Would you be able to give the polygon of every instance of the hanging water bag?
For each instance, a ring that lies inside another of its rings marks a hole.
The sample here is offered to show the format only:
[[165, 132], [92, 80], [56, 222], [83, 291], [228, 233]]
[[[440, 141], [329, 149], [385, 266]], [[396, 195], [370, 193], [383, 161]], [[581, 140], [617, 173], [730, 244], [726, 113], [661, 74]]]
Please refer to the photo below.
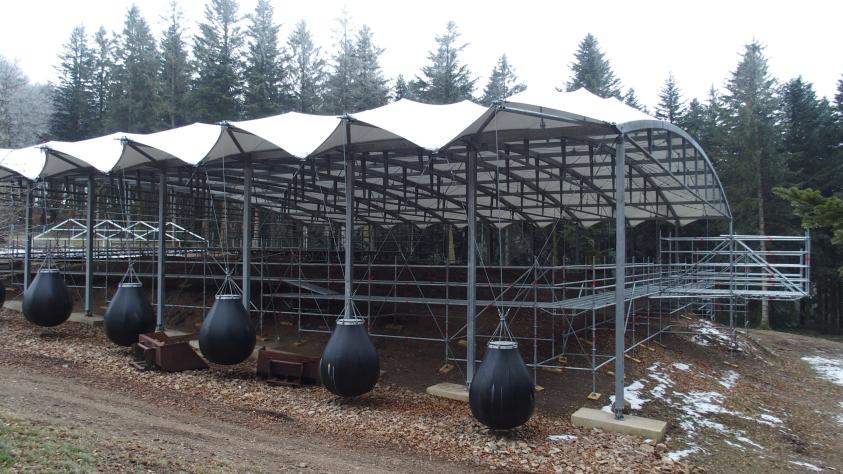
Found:
[[531, 377], [514, 341], [493, 341], [488, 344], [486, 353], [470, 386], [469, 401], [473, 416], [479, 421], [490, 428], [498, 430], [512, 429], [527, 422], [533, 413], [535, 401], [535, 386]]
[[377, 382], [380, 374], [379, 358], [376, 350], [370, 339], [365, 326], [365, 319], [339, 319], [335, 328], [323, 352], [320, 362], [320, 374], [322, 382], [329, 391], [341, 397], [355, 397], [366, 393], [372, 390]]
[[220, 294], [215, 297], [215, 302], [206, 316], [200, 330], [199, 339], [199, 344], [202, 355], [212, 363], [223, 365], [234, 365], [242, 362], [249, 358], [253, 351], [256, 343], [256, 333], [248, 313], [242, 303], [242, 295], [232, 294]]
[[53, 327], [61, 324], [69, 318], [73, 306], [73, 302], [62, 275], [56, 268], [41, 268], [23, 294], [22, 310], [26, 319], [33, 324], [44, 327]]
[[107, 336], [114, 343], [121, 346], [129, 346], [137, 342], [139, 335], [154, 331], [156, 322], [154, 311], [147, 298], [140, 282], [129, 282], [119, 284], [117, 291], [114, 295], [104, 315], [104, 329]]

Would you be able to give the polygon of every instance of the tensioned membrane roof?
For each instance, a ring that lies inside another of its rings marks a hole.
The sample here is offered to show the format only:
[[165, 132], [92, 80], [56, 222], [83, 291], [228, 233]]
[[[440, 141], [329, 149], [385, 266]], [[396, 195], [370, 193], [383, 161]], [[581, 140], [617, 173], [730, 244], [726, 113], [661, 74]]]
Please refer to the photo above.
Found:
[[[12, 151], [0, 150], [0, 170], [32, 180], [107, 174], [119, 176], [124, 170], [184, 167], [205, 173], [209, 192], [242, 195], [242, 170], [246, 163], [254, 169], [253, 202], [300, 220], [344, 219], [344, 152], [348, 133], [355, 166], [355, 219], [381, 225], [408, 223], [422, 226], [438, 222], [465, 223], [466, 162], [470, 152], [477, 156], [477, 215], [479, 220], [502, 226], [518, 220], [543, 226], [564, 218], [588, 226], [614, 216], [615, 150], [621, 143], [625, 148], [626, 217], [632, 225], [654, 217], [682, 224], [703, 218], [731, 218], [728, 202], [710, 160], [691, 137], [676, 126], [658, 120], [613, 98], [603, 99], [582, 89], [569, 93], [524, 91], [488, 108], [467, 101], [448, 105], [432, 105], [403, 100], [348, 116], [349, 128], [342, 117], [288, 113], [255, 120], [225, 122], [215, 125], [197, 123], [152, 134], [117, 133], [78, 142], [52, 142]], [[190, 192], [171, 180], [177, 191]]]

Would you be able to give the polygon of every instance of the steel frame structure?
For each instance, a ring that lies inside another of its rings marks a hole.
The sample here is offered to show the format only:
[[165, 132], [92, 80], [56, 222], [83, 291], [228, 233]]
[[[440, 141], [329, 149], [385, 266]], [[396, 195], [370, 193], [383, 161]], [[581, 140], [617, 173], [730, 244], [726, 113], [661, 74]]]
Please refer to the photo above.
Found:
[[[114, 276], [113, 252], [137, 252], [141, 278], [154, 277], [158, 329], [165, 326], [167, 278], [200, 278], [196, 272], [168, 272], [175, 264], [198, 265], [201, 256], [203, 303], [209, 282], [237, 269], [237, 252], [244, 306], [263, 315], [265, 298], [297, 303], [298, 308], [277, 313], [297, 316], [299, 331], [320, 330], [303, 324], [303, 300], [342, 301], [346, 319], [363, 313], [373, 330], [380, 313], [372, 314], [372, 303], [424, 306], [435, 323], [443, 316], [445, 329], [438, 337], [410, 336], [445, 343], [445, 359], [465, 361], [466, 384], [471, 384], [477, 359], [476, 345], [490, 319], [532, 317], [532, 334], [514, 335], [532, 342], [532, 366], [596, 371], [612, 363], [615, 369], [615, 416], [622, 419], [625, 353], [671, 329], [671, 317], [691, 308], [719, 307], [711, 302], [727, 299], [732, 329], [742, 300], [758, 298], [800, 298], [808, 294], [810, 248], [806, 246], [786, 256], [803, 259], [797, 268], [768, 260], [782, 255], [748, 245], [755, 239], [765, 242], [778, 238], [725, 235], [709, 251], [680, 251], [685, 239], [665, 237], [668, 260], [630, 261], [626, 258], [628, 229], [654, 219], [680, 226], [702, 218], [730, 221], [731, 215], [724, 191], [706, 154], [688, 134], [669, 123], [647, 120], [613, 124], [502, 103], [486, 116], [473, 132], [436, 151], [425, 150], [402, 138], [355, 144], [352, 129], [371, 127], [347, 115], [342, 118], [345, 134], [343, 145], [301, 160], [279, 151], [245, 152], [230, 124], [221, 124], [240, 151], [197, 167], [157, 160], [128, 138], [124, 144], [150, 161], [133, 169], [101, 177], [63, 152], [46, 151], [74, 167], [36, 182], [6, 177], [0, 197], [7, 205], [24, 201], [23, 234], [9, 238], [23, 241], [23, 287], [28, 286], [32, 260], [33, 209], [39, 209], [43, 222], [54, 208], [85, 213], [85, 229], [97, 228], [95, 222], [171, 221], [204, 240], [201, 246], [168, 248], [166, 232], [157, 232], [155, 241], [120, 242], [115, 251], [110, 237], [86, 231], [83, 268], [72, 269], [70, 245], [48, 249], [52, 253], [64, 250], [66, 273], [84, 272], [85, 311], [90, 314], [94, 278]], [[551, 265], [535, 251], [525, 267], [502, 264], [502, 245], [498, 245], [498, 266], [483, 260], [478, 225], [499, 229], [522, 221], [537, 232], [565, 221], [585, 229], [603, 221], [615, 221], [613, 261]], [[414, 278], [404, 286], [398, 273], [415, 268], [406, 255], [396, 251], [392, 263], [377, 263], [378, 252], [356, 247], [355, 229], [410, 227], [424, 229], [433, 225], [445, 227], [450, 238], [453, 226], [465, 226], [464, 266], [452, 263], [450, 246], [444, 268], [445, 280]], [[328, 277], [308, 276], [308, 269], [323, 264], [310, 261], [311, 253], [301, 246], [310, 225], [327, 226], [331, 244], [325, 250]], [[263, 220], [270, 216], [291, 224], [297, 245], [263, 245]], [[422, 292], [416, 301], [398, 294], [400, 288], [438, 288], [446, 294], [433, 297]], [[602, 330], [613, 330], [612, 352], [600, 353], [598, 335]], [[523, 129], [498, 129], [499, 117], [526, 123]], [[463, 322], [451, 331], [452, 307], [464, 307]], [[466, 354], [460, 358], [450, 343], [464, 337]], [[394, 275], [391, 281], [373, 278], [384, 267]], [[259, 282], [260, 301], [256, 306], [251, 283]], [[377, 294], [383, 285], [394, 287], [394, 296]], [[290, 257], [288, 263], [266, 258], [266, 253]], [[297, 291], [277, 291], [279, 276], [288, 275], [280, 282]], [[14, 273], [19, 252], [7, 252]], [[316, 304], [315, 316], [336, 315]], [[583, 356], [587, 364], [561, 362]], [[342, 276], [343, 292], [331, 288]], [[107, 242], [104, 257], [97, 239]], [[354, 305], [366, 303], [367, 310], [361, 313]], [[575, 344], [591, 350], [572, 351]], [[443, 307], [441, 316], [430, 308]], [[500, 273], [497, 283], [488, 275]]]

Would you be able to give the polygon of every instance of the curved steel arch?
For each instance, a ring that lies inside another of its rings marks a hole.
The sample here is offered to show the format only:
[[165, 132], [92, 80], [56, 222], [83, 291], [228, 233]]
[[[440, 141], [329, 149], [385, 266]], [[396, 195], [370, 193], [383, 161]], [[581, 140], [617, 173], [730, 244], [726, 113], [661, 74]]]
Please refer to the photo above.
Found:
[[724, 217], [732, 219], [732, 211], [726, 194], [721, 181], [710, 159], [697, 141], [682, 129], [672, 123], [656, 120], [640, 120], [615, 125], [619, 133], [624, 135], [640, 131], [653, 130], [664, 130], [675, 134], [686, 140], [697, 151], [704, 161], [716, 182], [721, 194], [721, 198], [725, 206], [727, 213]]

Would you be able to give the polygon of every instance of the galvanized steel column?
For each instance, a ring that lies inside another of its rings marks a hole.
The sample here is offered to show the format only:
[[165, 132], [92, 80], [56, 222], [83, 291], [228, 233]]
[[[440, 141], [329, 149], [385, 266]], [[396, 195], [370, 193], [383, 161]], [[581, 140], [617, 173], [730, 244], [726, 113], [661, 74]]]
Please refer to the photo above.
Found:
[[345, 237], [344, 241], [345, 249], [345, 257], [344, 261], [345, 271], [344, 277], [345, 289], [345, 298], [344, 319], [354, 319], [353, 304], [353, 217], [354, 193], [354, 162], [353, 153], [351, 149], [351, 137], [350, 118], [346, 115], [344, 118], [346, 135], [344, 152], [345, 168]]
[[242, 303], [246, 310], [249, 311], [251, 289], [250, 285], [252, 225], [251, 196], [252, 192], [252, 177], [253, 173], [250, 160], [244, 164], [243, 196], [242, 237]]
[[623, 419], [624, 397], [624, 386], [625, 322], [625, 298], [624, 294], [625, 286], [626, 235], [625, 218], [625, 138], [622, 133], [616, 141], [615, 178], [615, 212], [616, 216], [615, 249], [616, 266], [615, 273], [615, 396], [614, 414], [616, 419]]
[[466, 213], [468, 233], [467, 238], [467, 306], [466, 312], [467, 324], [466, 329], [467, 333], [466, 372], [466, 384], [470, 386], [474, 375], [476, 352], [475, 342], [476, 336], [475, 318], [476, 308], [476, 219], [477, 153], [474, 149], [467, 152], [466, 171], [466, 178], [467, 208]]
[[164, 308], [165, 288], [166, 244], [166, 211], [167, 173], [166, 168], [162, 166], [159, 177], [158, 216], [158, 237], [157, 285], [157, 294], [156, 331], [164, 331]]
[[32, 210], [33, 206], [32, 191], [32, 183], [28, 181], [26, 186], [25, 207], [25, 237], [24, 250], [23, 273], [23, 278], [24, 290], [28, 287], [31, 281], [31, 272], [32, 234]]
[[94, 175], [90, 174], [87, 181], [87, 198], [86, 221], [85, 261], [85, 279], [84, 310], [85, 316], [92, 317], [93, 283], [93, 268], [94, 224], [95, 200]]

